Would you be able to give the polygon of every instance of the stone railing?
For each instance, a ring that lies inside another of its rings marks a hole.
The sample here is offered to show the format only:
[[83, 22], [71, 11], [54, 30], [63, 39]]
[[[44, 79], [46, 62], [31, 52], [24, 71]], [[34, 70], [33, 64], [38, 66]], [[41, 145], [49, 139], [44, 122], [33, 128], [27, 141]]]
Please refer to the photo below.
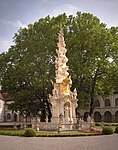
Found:
[[92, 128], [92, 124], [87, 122], [81, 122], [73, 124], [70, 123], [66, 124], [60, 123], [62, 124], [58, 124], [54, 123], [56, 124], [50, 122], [46, 123], [48, 122], [41, 122], [37, 124], [35, 124], [34, 128], [38, 131], [60, 131], [58, 132], [62, 131], [75, 130], [91, 130]]

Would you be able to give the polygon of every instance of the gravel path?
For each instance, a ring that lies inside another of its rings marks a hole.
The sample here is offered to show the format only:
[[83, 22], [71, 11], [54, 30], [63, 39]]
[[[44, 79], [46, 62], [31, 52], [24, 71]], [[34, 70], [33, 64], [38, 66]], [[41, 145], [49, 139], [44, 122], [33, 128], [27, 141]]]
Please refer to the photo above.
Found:
[[99, 136], [81, 137], [51, 137], [53, 138], [41, 137], [30, 138], [20, 137], [0, 136], [0, 150], [118, 150], [118, 134], [113, 134], [115, 135]]

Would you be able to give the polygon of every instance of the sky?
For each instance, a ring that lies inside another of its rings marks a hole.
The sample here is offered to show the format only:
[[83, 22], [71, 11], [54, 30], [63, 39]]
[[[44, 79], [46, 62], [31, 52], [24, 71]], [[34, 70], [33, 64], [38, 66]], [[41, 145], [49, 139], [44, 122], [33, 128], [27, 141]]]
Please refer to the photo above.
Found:
[[57, 16], [65, 12], [68, 15], [73, 15], [75, 16], [77, 11], [81, 11], [83, 13], [85, 12], [93, 14], [93, 15], [98, 17], [101, 21], [107, 24], [107, 27], [116, 26], [118, 26], [118, 0], [0, 0], [0, 53], [7, 51], [10, 46], [14, 44], [13, 42], [13, 38], [15, 34], [21, 28], [27, 27], [28, 24], [33, 23], [41, 18], [43, 18], [49, 15], [52, 16], [50, 17]]

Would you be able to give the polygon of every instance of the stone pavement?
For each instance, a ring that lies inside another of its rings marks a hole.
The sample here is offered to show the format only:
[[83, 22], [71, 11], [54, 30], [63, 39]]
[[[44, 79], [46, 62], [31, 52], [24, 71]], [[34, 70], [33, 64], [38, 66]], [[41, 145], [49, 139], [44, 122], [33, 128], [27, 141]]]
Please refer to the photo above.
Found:
[[47, 137], [40, 137], [30, 138], [20, 137], [0, 136], [0, 150], [118, 150], [118, 134], [113, 134], [115, 135], [110, 135], [104, 136], [106, 135], [100, 136], [80, 137], [51, 137], [53, 138]]

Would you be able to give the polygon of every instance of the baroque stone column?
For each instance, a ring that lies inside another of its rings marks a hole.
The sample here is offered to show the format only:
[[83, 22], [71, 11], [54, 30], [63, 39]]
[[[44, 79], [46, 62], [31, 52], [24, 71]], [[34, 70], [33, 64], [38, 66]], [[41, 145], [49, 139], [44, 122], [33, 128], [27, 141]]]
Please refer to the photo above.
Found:
[[67, 49], [65, 47], [66, 45], [64, 39], [63, 30], [60, 30], [59, 34], [58, 35], [58, 40], [56, 52], [55, 61], [55, 67], [56, 83], [53, 83], [52, 81], [53, 88], [52, 95], [49, 95], [49, 98], [52, 105], [52, 117], [51, 122], [54, 123], [59, 123], [59, 117], [60, 115], [63, 121], [63, 122], [68, 124], [69, 123], [76, 119], [75, 109], [77, 105], [77, 98], [76, 100], [77, 93], [75, 89], [72, 93], [70, 89], [70, 88], [72, 84], [72, 81], [70, 76], [69, 75], [68, 71], [68, 67], [66, 63], [68, 62], [68, 58], [66, 56]]

